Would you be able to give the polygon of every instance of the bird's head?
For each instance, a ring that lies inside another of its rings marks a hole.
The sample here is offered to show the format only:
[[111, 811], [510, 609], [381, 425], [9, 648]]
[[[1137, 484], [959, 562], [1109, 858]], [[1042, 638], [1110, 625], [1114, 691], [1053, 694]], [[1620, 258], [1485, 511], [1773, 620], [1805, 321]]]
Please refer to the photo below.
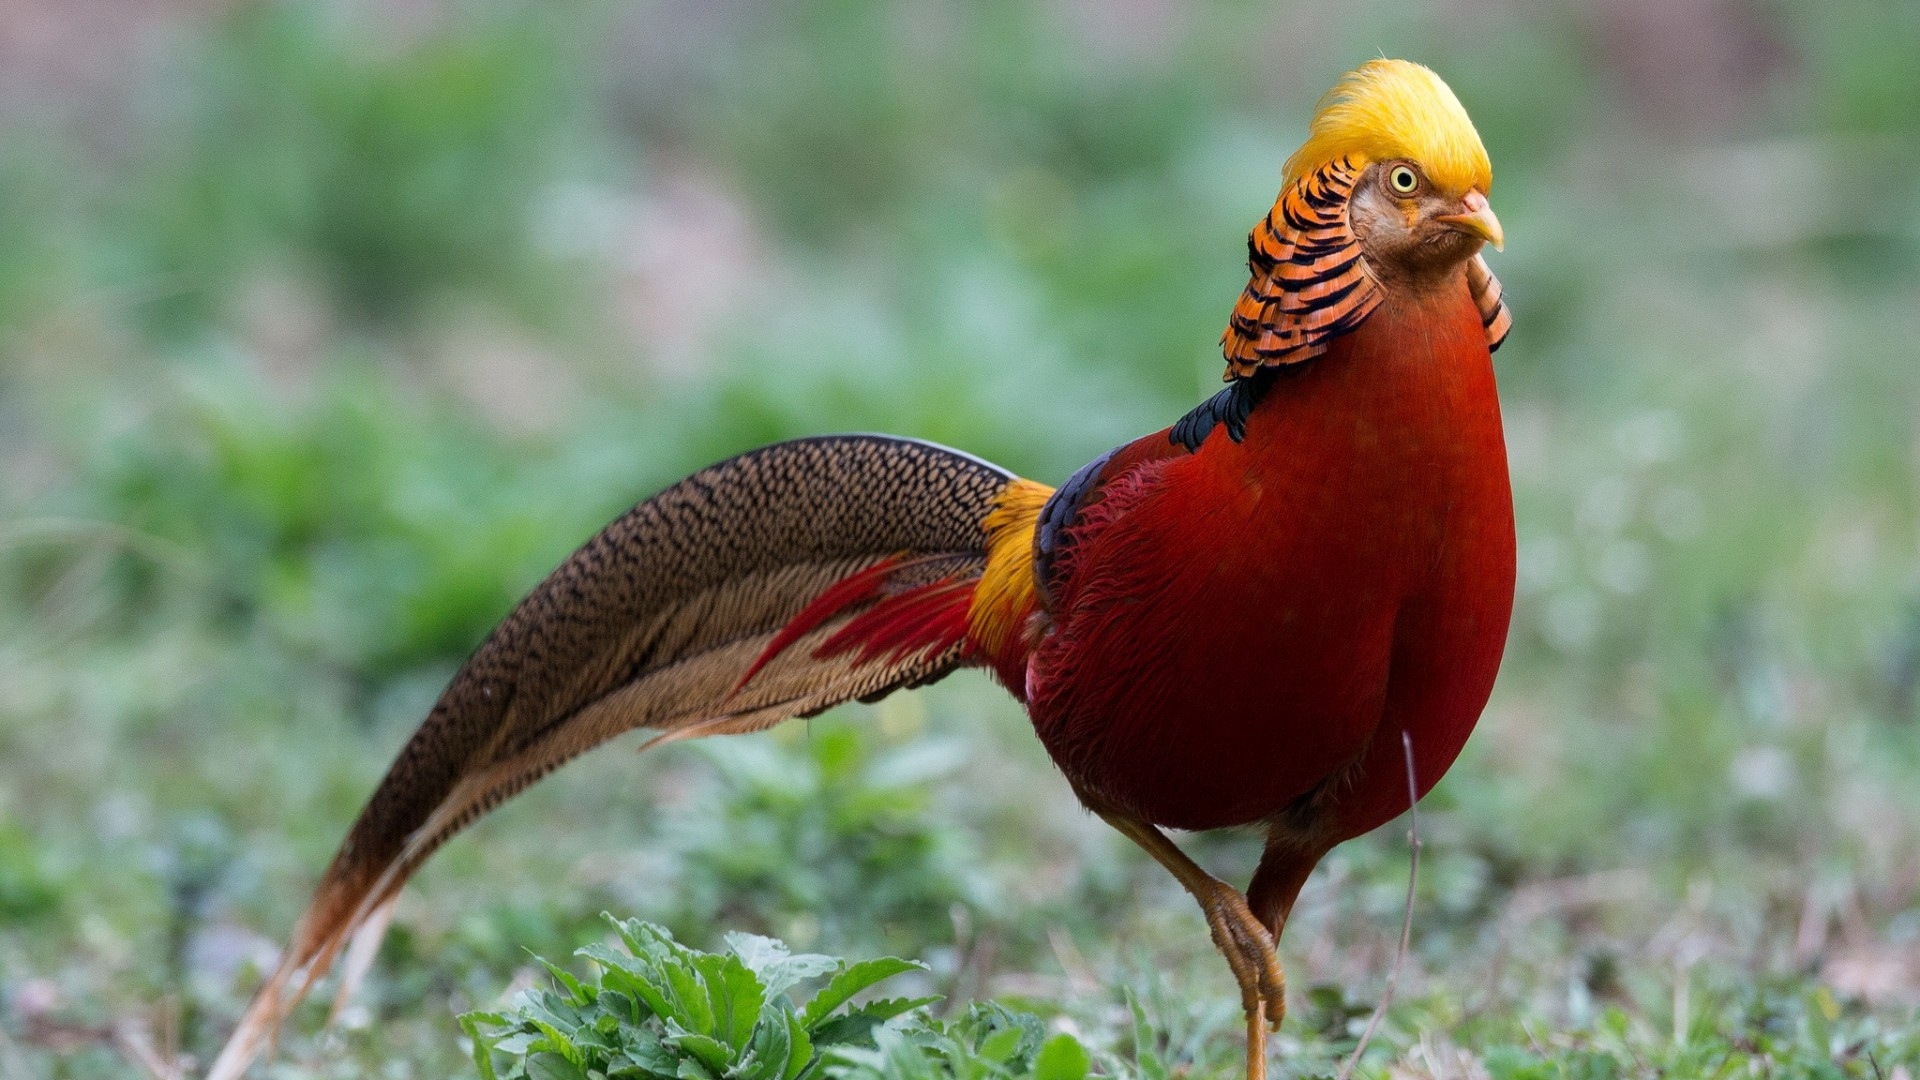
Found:
[[1479, 253], [1484, 244], [1503, 245], [1503, 230], [1488, 201], [1493, 174], [1486, 150], [1461, 104], [1444, 82], [1426, 66], [1381, 58], [1352, 71], [1322, 99], [1312, 120], [1308, 139], [1286, 164], [1286, 181], [1273, 208], [1248, 236], [1250, 278], [1221, 337], [1228, 379], [1246, 379], [1263, 369], [1302, 363], [1326, 352], [1337, 338], [1356, 330], [1396, 296], [1442, 298], [1459, 283], [1477, 306], [1489, 349], [1497, 348], [1511, 324], [1497, 283]]
[[1501, 249], [1504, 232], [1488, 201], [1493, 175], [1488, 155], [1471, 120], [1450, 88], [1430, 68], [1403, 60], [1376, 59], [1347, 74], [1318, 104], [1307, 141], [1286, 163], [1286, 187], [1290, 189], [1330, 164], [1344, 161], [1360, 175], [1351, 192], [1347, 218], [1376, 278], [1423, 278], [1452, 269], [1477, 253], [1485, 243]]

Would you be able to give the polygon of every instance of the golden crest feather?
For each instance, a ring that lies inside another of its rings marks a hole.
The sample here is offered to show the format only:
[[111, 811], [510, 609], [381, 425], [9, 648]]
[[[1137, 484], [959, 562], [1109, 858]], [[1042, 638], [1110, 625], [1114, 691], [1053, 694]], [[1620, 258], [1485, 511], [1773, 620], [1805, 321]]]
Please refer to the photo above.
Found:
[[1474, 189], [1489, 194], [1492, 182], [1491, 162], [1474, 125], [1454, 93], [1438, 75], [1425, 66], [1405, 60], [1376, 59], [1347, 74], [1318, 104], [1306, 142], [1285, 163], [1285, 184], [1290, 187], [1326, 164], [1345, 158], [1359, 168], [1381, 161], [1403, 159], [1416, 163], [1439, 192], [1457, 196]]

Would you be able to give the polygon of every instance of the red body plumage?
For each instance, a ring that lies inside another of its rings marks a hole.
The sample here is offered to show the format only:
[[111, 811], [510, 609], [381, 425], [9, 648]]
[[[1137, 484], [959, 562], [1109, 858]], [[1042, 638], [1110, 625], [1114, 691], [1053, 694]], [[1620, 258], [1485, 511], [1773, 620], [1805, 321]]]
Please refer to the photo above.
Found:
[[1266, 820], [1320, 791], [1324, 808], [1313, 823], [1329, 844], [1375, 827], [1407, 808], [1400, 731], [1411, 733], [1423, 794], [1454, 761], [1488, 696], [1504, 645], [1512, 602], [1514, 543], [1511, 503], [1494, 376], [1480, 311], [1458, 277], [1449, 288], [1383, 309], [1312, 364], [1279, 376], [1250, 416], [1244, 441], [1217, 426], [1196, 454], [1171, 445], [1164, 431], [1128, 446], [1106, 466], [1056, 577], [1053, 624], [1029, 662], [1029, 707], [1041, 738], [1064, 772], [1084, 791], [1157, 824], [1197, 830]]

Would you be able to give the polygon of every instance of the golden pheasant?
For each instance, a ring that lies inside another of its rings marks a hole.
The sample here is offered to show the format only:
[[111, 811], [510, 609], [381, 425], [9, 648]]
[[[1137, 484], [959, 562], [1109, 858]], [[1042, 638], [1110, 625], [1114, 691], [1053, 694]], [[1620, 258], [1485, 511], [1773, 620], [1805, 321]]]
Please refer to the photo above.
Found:
[[[1266, 1028], [1284, 1017], [1284, 977], [1274, 949], [1302, 881], [1329, 849], [1408, 808], [1407, 742], [1421, 795], [1451, 766], [1490, 694], [1510, 618], [1515, 557], [1511, 499], [1491, 357], [1510, 321], [1480, 249], [1503, 238], [1488, 200], [1492, 168], [1471, 120], [1440, 77], [1413, 62], [1376, 60], [1347, 75], [1319, 105], [1274, 206], [1248, 238], [1250, 278], [1223, 337], [1228, 387], [1169, 427], [1100, 456], [1055, 490], [938, 445], [878, 436], [825, 436], [768, 446], [706, 469], [644, 501], [578, 550], [506, 617], [458, 672], [352, 825], [285, 953], [212, 1070], [215, 1080], [236, 1078], [293, 1005], [346, 950], [343, 996], [371, 960], [404, 882], [451, 835], [573, 757], [635, 727], [656, 731], [653, 742], [747, 732], [983, 666], [1026, 706], [1042, 743], [1083, 802], [1167, 867], [1196, 898], [1240, 987], [1248, 1018], [1248, 1074], [1264, 1076]], [[1162, 830], [1260, 826], [1265, 852], [1245, 894], [1196, 866]]]

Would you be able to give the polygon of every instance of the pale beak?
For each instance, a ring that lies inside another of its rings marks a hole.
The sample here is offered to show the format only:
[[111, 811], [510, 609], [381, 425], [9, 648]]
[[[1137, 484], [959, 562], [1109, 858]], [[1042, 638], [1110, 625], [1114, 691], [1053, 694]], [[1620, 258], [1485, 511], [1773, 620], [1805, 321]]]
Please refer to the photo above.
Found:
[[1444, 223], [1458, 230], [1480, 238], [1494, 247], [1496, 251], [1504, 250], [1504, 235], [1502, 227], [1485, 194], [1477, 190], [1470, 190], [1462, 201], [1468, 212], [1458, 214], [1436, 215], [1433, 220]]

